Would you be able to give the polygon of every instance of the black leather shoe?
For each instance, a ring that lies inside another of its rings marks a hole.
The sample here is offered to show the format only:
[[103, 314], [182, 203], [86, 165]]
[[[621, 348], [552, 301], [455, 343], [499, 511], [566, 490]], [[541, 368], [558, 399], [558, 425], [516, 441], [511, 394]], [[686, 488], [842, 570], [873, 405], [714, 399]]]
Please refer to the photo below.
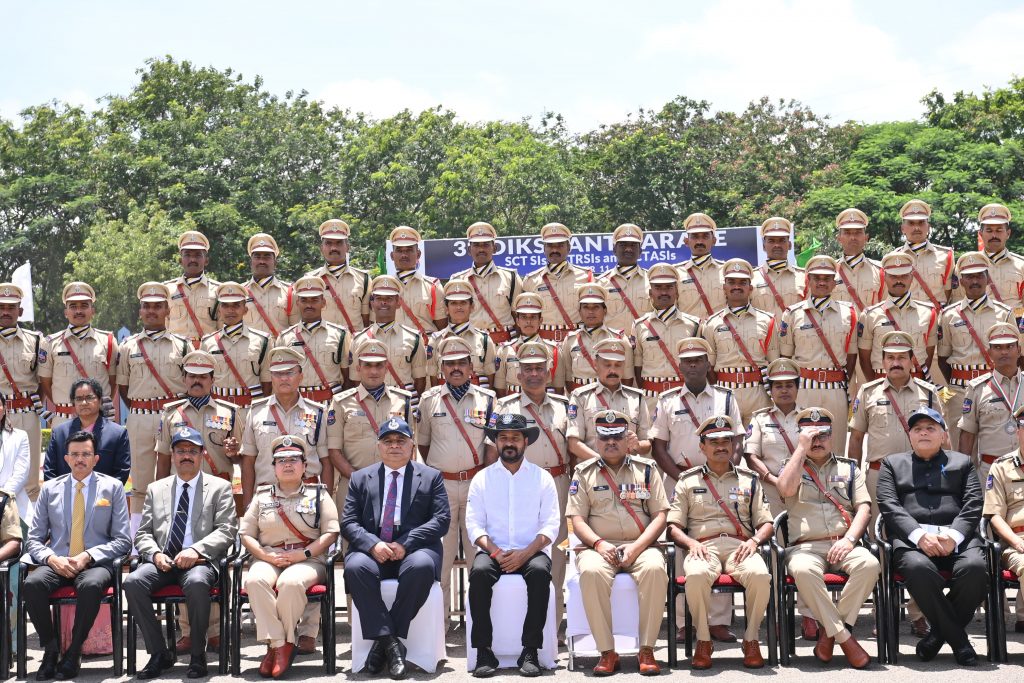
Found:
[[472, 672], [473, 677], [478, 678], [487, 678], [493, 676], [497, 671], [499, 667], [499, 663], [491, 648], [486, 647], [477, 649], [477, 655], [476, 666]]
[[38, 681], [46, 681], [54, 679], [56, 677], [59, 655], [59, 651], [45, 651], [39, 668], [35, 678]]
[[384, 636], [374, 640], [368, 653], [363, 670], [363, 672], [375, 675], [380, 674], [383, 670], [386, 663], [386, 659], [384, 643], [388, 637]]
[[520, 674], [525, 677], [535, 677], [541, 675], [541, 668], [539, 662], [538, 653], [536, 648], [524, 648], [517, 662]]
[[191, 657], [186, 676], [190, 679], [204, 678], [208, 676], [208, 669], [205, 657]]
[[958, 665], [963, 666], [976, 666], [978, 662], [977, 654], [972, 646], [969, 644], [961, 648], [954, 651], [954, 658]]
[[159, 677], [163, 672], [171, 668], [176, 663], [176, 655], [173, 651], [165, 650], [152, 656], [146, 666], [136, 674], [136, 678], [142, 680], [147, 680]]
[[72, 680], [78, 677], [80, 669], [81, 655], [79, 651], [70, 651], [65, 653], [57, 668], [57, 674], [56, 678], [59, 680]]
[[384, 646], [387, 662], [388, 672], [391, 679], [396, 680], [400, 680], [405, 678], [407, 674], [407, 666], [404, 658], [406, 653], [406, 647], [394, 636], [388, 636]]
[[933, 632], [922, 638], [918, 643], [916, 647], [916, 653], [920, 660], [927, 662], [933, 660], [944, 644], [941, 638]]

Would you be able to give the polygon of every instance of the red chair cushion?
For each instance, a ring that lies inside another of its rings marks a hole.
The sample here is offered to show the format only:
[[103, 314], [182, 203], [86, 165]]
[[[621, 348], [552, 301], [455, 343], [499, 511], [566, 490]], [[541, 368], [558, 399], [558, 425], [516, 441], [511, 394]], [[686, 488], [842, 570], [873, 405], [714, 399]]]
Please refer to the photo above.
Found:
[[[58, 589], [50, 594], [50, 600], [71, 599], [78, 597], [74, 586], [66, 586]], [[103, 597], [108, 598], [113, 596], [113, 588], [108, 586]]]
[[[317, 597], [325, 595], [327, 591], [327, 586], [322, 584], [318, 584], [307, 589], [306, 593], [307, 597]], [[248, 597], [248, 591], [243, 587], [240, 592], [241, 596]]]
[[[825, 573], [824, 576], [825, 585], [830, 585], [841, 586], [846, 584], [848, 580], [847, 576], [843, 574]], [[795, 585], [795, 582], [792, 576], [787, 575], [784, 582], [788, 585]]]
[[1009, 570], [1003, 569], [1002, 572], [1002, 580], [1007, 583], [1016, 584], [1019, 582], [1019, 577], [1014, 573]]
[[[714, 588], [732, 588], [743, 589], [742, 585], [730, 575], [726, 574], [723, 574], [718, 577], [713, 584]], [[676, 584], [680, 586], [685, 586], [686, 580], [686, 576], [676, 578]]]
[[[184, 598], [183, 592], [180, 586], [176, 585], [170, 585], [161, 588], [152, 593], [152, 598], [156, 599], [169, 598]], [[211, 597], [219, 597], [220, 593], [220, 588], [215, 586], [211, 589], [210, 593]]]

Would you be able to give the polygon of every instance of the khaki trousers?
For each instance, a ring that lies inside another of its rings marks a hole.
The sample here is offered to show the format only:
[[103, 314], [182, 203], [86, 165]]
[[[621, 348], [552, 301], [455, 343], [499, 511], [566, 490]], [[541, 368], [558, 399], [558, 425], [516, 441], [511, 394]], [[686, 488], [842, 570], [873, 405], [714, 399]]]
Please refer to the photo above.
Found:
[[657, 548], [647, 548], [637, 558], [631, 566], [623, 568], [610, 566], [599, 553], [591, 549], [581, 550], [576, 559], [584, 608], [591, 631], [598, 648], [602, 653], [614, 649], [614, 639], [612, 631], [611, 590], [615, 576], [620, 572], [629, 573], [637, 583], [639, 606], [639, 647], [653, 647], [658, 637], [663, 619], [668, 579], [664, 556]]
[[443, 552], [441, 574], [441, 583], [445, 608], [445, 623], [446, 629], [450, 619], [452, 607], [452, 593], [451, 589], [453, 565], [458, 555], [460, 534], [466, 556], [470, 561], [475, 555], [474, 546], [466, 528], [466, 511], [470, 481], [443, 480], [449, 501], [451, 519], [449, 529], [443, 540]]
[[[838, 642], [845, 642], [849, 635], [845, 626], [854, 626], [860, 610], [867, 598], [873, 591], [880, 573], [879, 561], [865, 548], [857, 546], [839, 563], [828, 563], [826, 556], [833, 543], [830, 539], [799, 544], [787, 549], [787, 571], [792, 575], [798, 591], [829, 637], [837, 638]], [[825, 585], [824, 574], [829, 569], [845, 572], [849, 577], [836, 606]]]
[[564, 589], [567, 560], [567, 554], [557, 547], [561, 543], [568, 538], [567, 521], [565, 513], [570, 482], [568, 473], [554, 478], [559, 503], [560, 517], [560, 524], [557, 538], [552, 542], [551, 557], [551, 575], [554, 588], [556, 606], [555, 619], [555, 626], [557, 631], [564, 611]]
[[712, 584], [723, 572], [731, 575], [744, 587], [746, 594], [746, 628], [743, 640], [758, 640], [758, 632], [769, 602], [771, 590], [771, 576], [761, 556], [755, 553], [739, 564], [735, 563], [735, 552], [742, 543], [737, 538], [719, 537], [703, 542], [708, 551], [708, 560], [700, 559], [688, 553], [683, 562], [683, 571], [686, 578], [686, 591], [687, 603], [697, 631], [697, 640], [710, 641], [709, 616]]
[[322, 562], [306, 561], [282, 569], [262, 561], [254, 561], [250, 567], [243, 582], [248, 594], [256, 625], [257, 641], [269, 643], [271, 647], [280, 647], [286, 642], [297, 643], [296, 633], [298, 623], [308, 608], [313, 607], [319, 610], [319, 605], [307, 603], [306, 592], [309, 587], [326, 581], [326, 568]]
[[160, 413], [146, 413], [130, 412], [126, 424], [131, 452], [131, 468], [132, 494], [130, 498], [130, 513], [142, 514], [147, 486], [154, 480], [157, 455], [155, 450], [156, 438], [160, 423]]
[[[1011, 548], [1006, 548], [1002, 554], [1002, 563], [1003, 567], [1016, 574], [1019, 579], [1024, 572], [1024, 554], [1019, 553]], [[1016, 613], [1018, 622], [1024, 621], [1024, 596], [1020, 590], [1016, 600]]]

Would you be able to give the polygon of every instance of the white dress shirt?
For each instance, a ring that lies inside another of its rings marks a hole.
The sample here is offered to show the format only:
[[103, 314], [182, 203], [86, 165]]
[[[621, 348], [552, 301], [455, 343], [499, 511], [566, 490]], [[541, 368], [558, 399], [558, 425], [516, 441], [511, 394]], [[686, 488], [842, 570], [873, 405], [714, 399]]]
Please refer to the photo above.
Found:
[[27, 525], [31, 524], [34, 511], [34, 506], [31, 502], [25, 489], [30, 468], [30, 449], [28, 435], [24, 430], [13, 428], [9, 431], [0, 431], [0, 488], [13, 495], [20, 517]]
[[401, 522], [402, 495], [403, 497], [405, 468], [397, 469], [392, 469], [384, 464], [384, 482], [383, 497], [381, 501], [381, 526], [383, 524], [388, 494], [393, 478], [392, 473], [398, 472], [397, 482], [396, 503], [394, 515], [394, 526], [399, 527]]
[[172, 514], [171, 524], [168, 533], [173, 533], [174, 520], [184, 484], [188, 483], [188, 511], [182, 544], [182, 550], [187, 549], [191, 547], [194, 540], [192, 534], [192, 518], [195, 501], [195, 494], [196, 490], [200, 485], [202, 475], [201, 473], [189, 481], [186, 482], [176, 475], [175, 478], [175, 486], [173, 487]]
[[[471, 539], [475, 542], [484, 536], [488, 536], [494, 544], [503, 550], [521, 550], [530, 545], [539, 533], [553, 541], [557, 536], [561, 524], [557, 492], [551, 475], [545, 470], [524, 459], [515, 475], [500, 460], [486, 467], [471, 480], [466, 513], [466, 525]], [[546, 554], [551, 555], [550, 543], [543, 549]]]

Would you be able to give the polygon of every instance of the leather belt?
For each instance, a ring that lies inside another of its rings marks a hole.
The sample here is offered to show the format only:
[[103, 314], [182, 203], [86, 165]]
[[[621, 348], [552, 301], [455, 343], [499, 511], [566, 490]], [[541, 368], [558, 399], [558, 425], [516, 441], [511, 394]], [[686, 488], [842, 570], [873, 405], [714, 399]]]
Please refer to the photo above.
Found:
[[951, 381], [967, 382], [988, 373], [989, 371], [985, 366], [977, 369], [962, 369], [952, 368], [950, 377]]
[[10, 411], [15, 410], [24, 410], [34, 408], [34, 403], [32, 399], [27, 397], [23, 397], [21, 398], [7, 399], [4, 403], [6, 410]]
[[1011, 531], [1014, 533], [1019, 533], [1024, 532], [1024, 526], [1017, 526], [1015, 527], [1011, 527]]
[[53, 408], [53, 412], [60, 415], [68, 416], [72, 416], [76, 415], [76, 413], [73, 405], [55, 404]]
[[130, 410], [149, 411], [160, 411], [169, 403], [179, 399], [176, 397], [165, 397], [159, 398], [140, 400], [132, 399], [128, 402]]
[[507, 329], [494, 329], [487, 332], [491, 339], [495, 344], [499, 344], [513, 340], [512, 332]]
[[568, 469], [566, 465], [558, 465], [560, 466], [549, 467], [543, 468], [553, 477], [557, 477], [563, 475], [567, 473]]
[[226, 401], [240, 407], [246, 407], [250, 406], [253, 400], [252, 396], [247, 394], [243, 395], [222, 395], [216, 394], [219, 399]]
[[832, 535], [830, 536], [825, 536], [813, 538], [804, 539], [800, 539], [794, 542], [795, 545], [799, 544], [823, 541], [830, 541], [834, 542], [845, 538], [845, 535]]
[[882, 461], [873, 461], [868, 464], [869, 469], [874, 470], [880, 470], [881, 464]]
[[818, 369], [800, 368], [800, 378], [825, 383], [845, 382], [847, 378], [844, 370], [826, 369]]
[[319, 484], [320, 480], [319, 476], [306, 477], [303, 481], [303, 483], [308, 484]]
[[762, 375], [760, 371], [743, 371], [739, 372], [717, 372], [717, 382], [746, 383], [760, 383], [762, 379]]
[[640, 387], [645, 391], [658, 393], [672, 389], [683, 385], [682, 379], [672, 379], [658, 380], [642, 378], [640, 382]]
[[727, 533], [721, 533], [702, 537], [697, 539], [698, 542], [703, 542], [709, 540], [721, 538], [733, 538], [738, 540], [743, 541], [749, 540], [750, 537]]
[[542, 324], [539, 334], [540, 338], [548, 341], [561, 342], [567, 337], [569, 333], [576, 329], [575, 327], [561, 326], [543, 326]]
[[457, 472], [441, 472], [443, 479], [451, 481], [469, 481], [478, 472], [483, 469], [483, 466], [478, 466], [470, 469]]
[[993, 464], [997, 460], [1003, 456], [992, 455], [988, 454], [983, 454], [979, 457], [982, 461], [988, 464]]
[[288, 551], [298, 549], [304, 549], [307, 547], [306, 544], [300, 543], [283, 543], [272, 546], [272, 547]]
[[328, 402], [333, 398], [333, 393], [330, 389], [318, 388], [300, 388], [300, 395], [309, 400], [320, 403]]

